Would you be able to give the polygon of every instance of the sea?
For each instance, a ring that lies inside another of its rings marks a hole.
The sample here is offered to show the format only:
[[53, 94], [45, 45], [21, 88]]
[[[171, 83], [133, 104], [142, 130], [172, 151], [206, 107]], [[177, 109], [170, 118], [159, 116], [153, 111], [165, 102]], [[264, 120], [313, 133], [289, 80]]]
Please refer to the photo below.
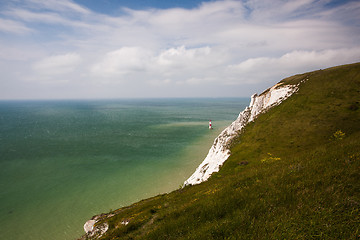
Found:
[[[210, 98], [208, 99], [133, 99], [111, 100], [80, 100], [0, 101], [0, 239], [8, 240], [53, 240], [76, 239], [84, 234], [83, 226], [85, 222], [95, 215], [117, 209], [140, 200], [178, 189], [187, 178], [191, 175], [206, 156], [216, 136], [237, 117], [239, 113], [249, 104], [250, 98]], [[208, 120], [212, 120], [213, 131], [208, 129]]]

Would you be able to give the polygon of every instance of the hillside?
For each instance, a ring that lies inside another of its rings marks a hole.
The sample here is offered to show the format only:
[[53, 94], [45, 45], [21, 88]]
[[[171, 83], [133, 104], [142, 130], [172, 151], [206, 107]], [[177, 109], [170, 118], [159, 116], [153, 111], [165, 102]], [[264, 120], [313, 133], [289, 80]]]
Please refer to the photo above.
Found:
[[[108, 229], [99, 239], [359, 239], [360, 233], [360, 64], [358, 63], [296, 75], [285, 79], [280, 82], [294, 85], [305, 79], [299, 86], [299, 90], [281, 104], [258, 116], [254, 122], [249, 123], [231, 143], [230, 149], [231, 154], [218, 173], [214, 173], [207, 181], [197, 185], [185, 187], [171, 193], [157, 196], [114, 211], [110, 213], [96, 216], [95, 229]], [[82, 239], [97, 239], [97, 232], [93, 230], [94, 236], [84, 235]]]

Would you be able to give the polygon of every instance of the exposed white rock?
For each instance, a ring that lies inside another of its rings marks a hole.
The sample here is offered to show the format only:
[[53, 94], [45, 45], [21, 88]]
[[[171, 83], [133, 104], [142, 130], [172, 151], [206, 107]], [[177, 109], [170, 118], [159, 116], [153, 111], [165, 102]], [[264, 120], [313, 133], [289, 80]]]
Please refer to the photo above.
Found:
[[91, 232], [93, 230], [94, 226], [94, 225], [96, 222], [96, 220], [88, 220], [84, 225], [84, 229], [86, 233]]
[[84, 235], [82, 239], [86, 239], [90, 238], [93, 239], [97, 239], [99, 238], [108, 230], [109, 226], [107, 223], [99, 224], [95, 226], [101, 216], [96, 216], [96, 217], [92, 219], [87, 221], [84, 225], [84, 229], [86, 233], [86, 235]]
[[195, 185], [207, 180], [213, 172], [218, 172], [220, 168], [230, 155], [229, 146], [232, 139], [238, 134], [240, 130], [244, 128], [246, 124], [254, 120], [260, 114], [272, 107], [280, 104], [281, 102], [289, 97], [298, 90], [298, 85], [283, 85], [283, 83], [279, 83], [259, 95], [255, 94], [251, 96], [251, 100], [250, 105], [243, 110], [232, 124], [222, 131], [219, 136], [215, 139], [213, 144], [206, 157], [193, 174], [184, 182], [184, 186], [189, 185]]
[[129, 224], [129, 221], [125, 220], [121, 222], [122, 225], [126, 225], [125, 226]]

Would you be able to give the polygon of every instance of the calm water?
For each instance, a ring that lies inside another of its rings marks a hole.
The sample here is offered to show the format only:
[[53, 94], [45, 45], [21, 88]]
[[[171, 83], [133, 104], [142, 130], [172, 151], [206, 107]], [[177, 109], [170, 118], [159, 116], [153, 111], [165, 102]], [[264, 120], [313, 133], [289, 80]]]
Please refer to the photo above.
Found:
[[[206, 155], [215, 137], [236, 118], [238, 114], [248, 103], [250, 99], [164, 99], [158, 100], [77, 101], [28, 101], [0, 102], [0, 239], [37, 239], [75, 239], [83, 234], [83, 224], [94, 215], [124, 206], [141, 199], [176, 189], [189, 177]], [[209, 119], [213, 120], [214, 131], [210, 131], [207, 124]]]

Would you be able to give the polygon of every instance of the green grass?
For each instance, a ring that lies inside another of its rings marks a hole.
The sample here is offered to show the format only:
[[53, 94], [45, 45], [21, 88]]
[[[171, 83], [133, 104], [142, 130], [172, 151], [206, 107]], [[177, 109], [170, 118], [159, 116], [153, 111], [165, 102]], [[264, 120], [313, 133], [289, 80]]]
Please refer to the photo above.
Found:
[[[141, 201], [128, 207], [116, 210], [113, 217], [106, 217], [101, 221], [109, 222], [110, 230], [100, 239], [360, 239], [360, 233], [360, 68], [360, 64], [352, 64], [298, 75], [282, 80], [286, 83], [295, 84], [304, 79], [309, 78], [306, 82], [302, 83], [298, 92], [278, 106], [261, 115], [246, 127], [242, 134], [233, 141], [231, 149], [232, 154], [218, 173], [214, 174], [207, 182]], [[130, 223], [125, 226], [120, 223], [127, 219]], [[249, 164], [239, 164], [245, 161]]]

